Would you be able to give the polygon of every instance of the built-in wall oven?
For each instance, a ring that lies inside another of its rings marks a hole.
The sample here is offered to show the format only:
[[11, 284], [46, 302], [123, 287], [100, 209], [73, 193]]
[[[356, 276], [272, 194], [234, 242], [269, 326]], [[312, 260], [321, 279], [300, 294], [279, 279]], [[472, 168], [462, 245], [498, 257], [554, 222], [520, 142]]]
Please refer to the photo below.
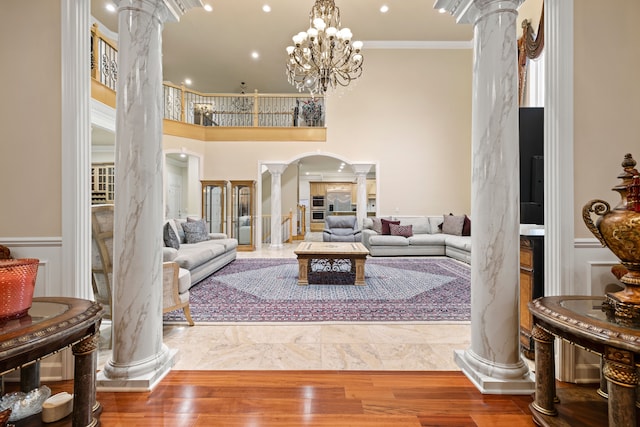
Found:
[[312, 210], [311, 213], [311, 222], [324, 222], [325, 218], [325, 211], [323, 210]]
[[325, 196], [317, 195], [313, 196], [312, 197], [312, 209], [315, 210], [324, 210], [325, 208]]

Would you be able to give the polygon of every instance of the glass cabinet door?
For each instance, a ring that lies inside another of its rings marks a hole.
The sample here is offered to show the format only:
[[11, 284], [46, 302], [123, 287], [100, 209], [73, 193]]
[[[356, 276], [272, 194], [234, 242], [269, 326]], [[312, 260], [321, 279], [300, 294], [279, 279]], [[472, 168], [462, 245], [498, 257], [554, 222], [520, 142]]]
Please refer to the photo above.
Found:
[[202, 185], [202, 207], [203, 217], [207, 224], [210, 233], [227, 233], [227, 227], [225, 217], [226, 213], [227, 193], [227, 181], [201, 181]]
[[254, 197], [255, 199], [255, 181], [231, 181], [231, 237], [238, 239], [238, 250], [255, 250], [254, 238], [255, 216]]

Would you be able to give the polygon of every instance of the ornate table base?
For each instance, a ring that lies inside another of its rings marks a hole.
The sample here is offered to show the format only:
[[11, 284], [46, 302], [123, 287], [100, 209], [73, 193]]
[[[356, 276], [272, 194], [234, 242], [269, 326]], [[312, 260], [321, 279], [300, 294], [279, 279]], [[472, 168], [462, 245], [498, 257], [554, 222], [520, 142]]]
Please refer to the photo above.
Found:
[[[541, 298], [530, 303], [529, 307], [534, 317], [534, 326], [533, 337], [535, 342], [536, 384], [535, 400], [530, 406], [536, 423], [545, 426], [578, 425], [578, 418], [598, 407], [597, 402], [606, 402], [606, 410], [609, 427], [636, 426], [636, 391], [639, 381], [636, 367], [640, 353], [640, 330], [611, 322], [603, 311], [604, 298], [598, 297], [561, 296]], [[555, 335], [602, 356], [602, 374], [607, 384], [601, 383], [598, 391], [593, 391], [590, 398], [568, 395], [569, 400], [577, 397], [586, 402], [592, 401], [582, 411], [576, 410], [576, 406], [572, 400], [564, 401], [563, 411], [558, 411], [557, 404], [554, 365], [554, 347]], [[586, 420], [592, 420], [595, 416], [587, 416]], [[586, 425], [603, 425], [601, 420], [598, 424], [583, 424]]]

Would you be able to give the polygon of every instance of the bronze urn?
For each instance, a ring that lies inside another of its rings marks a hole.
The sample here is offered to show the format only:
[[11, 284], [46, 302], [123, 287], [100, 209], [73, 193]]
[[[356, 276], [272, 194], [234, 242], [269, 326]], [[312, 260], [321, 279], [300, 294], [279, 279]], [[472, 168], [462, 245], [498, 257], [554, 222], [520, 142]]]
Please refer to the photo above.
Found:
[[[622, 163], [623, 171], [618, 177], [623, 181], [611, 189], [620, 193], [621, 201], [617, 206], [611, 209], [609, 204], [605, 201], [597, 199], [589, 201], [583, 208], [583, 219], [586, 225], [602, 244], [610, 249], [619, 259], [627, 271], [619, 280], [624, 284], [624, 289], [618, 292], [607, 294], [605, 307], [613, 311], [614, 316], [618, 319], [635, 324], [640, 324], [640, 173], [635, 169], [636, 163], [631, 154], [626, 154]], [[592, 213], [598, 216], [594, 224], [592, 217]]]

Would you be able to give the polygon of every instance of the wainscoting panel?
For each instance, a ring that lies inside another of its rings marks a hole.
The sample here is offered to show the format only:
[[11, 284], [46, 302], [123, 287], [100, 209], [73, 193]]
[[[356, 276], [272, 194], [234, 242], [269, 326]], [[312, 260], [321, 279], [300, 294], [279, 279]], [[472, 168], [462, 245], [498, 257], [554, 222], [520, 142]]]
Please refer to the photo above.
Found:
[[[39, 264], [34, 293], [34, 297], [55, 296], [65, 295], [62, 288], [61, 258], [62, 248], [62, 237], [0, 237], [0, 243], [8, 247], [11, 251], [11, 255], [15, 258], [39, 258]], [[40, 367], [42, 383], [44, 384], [48, 381], [56, 381], [73, 378], [73, 359], [70, 348], [43, 359]], [[4, 377], [9, 382], [19, 380], [18, 371]]]
[[11, 255], [15, 258], [36, 258], [40, 260], [38, 269], [34, 296], [38, 297], [47, 296], [55, 296], [66, 295], [62, 290], [61, 260], [62, 240], [60, 237], [29, 238], [6, 238], [0, 237], [0, 243], [8, 247], [11, 251]]
[[[602, 246], [596, 238], [583, 238], [574, 240], [574, 284], [579, 295], [603, 295], [611, 288], [621, 284], [611, 272], [611, 267], [619, 262], [618, 258], [607, 248]], [[596, 355], [577, 348], [568, 344], [563, 344], [563, 351], [573, 352], [572, 356], [564, 360], [565, 366], [572, 374], [567, 378], [561, 379], [577, 383], [596, 383], [600, 381], [600, 357]]]

